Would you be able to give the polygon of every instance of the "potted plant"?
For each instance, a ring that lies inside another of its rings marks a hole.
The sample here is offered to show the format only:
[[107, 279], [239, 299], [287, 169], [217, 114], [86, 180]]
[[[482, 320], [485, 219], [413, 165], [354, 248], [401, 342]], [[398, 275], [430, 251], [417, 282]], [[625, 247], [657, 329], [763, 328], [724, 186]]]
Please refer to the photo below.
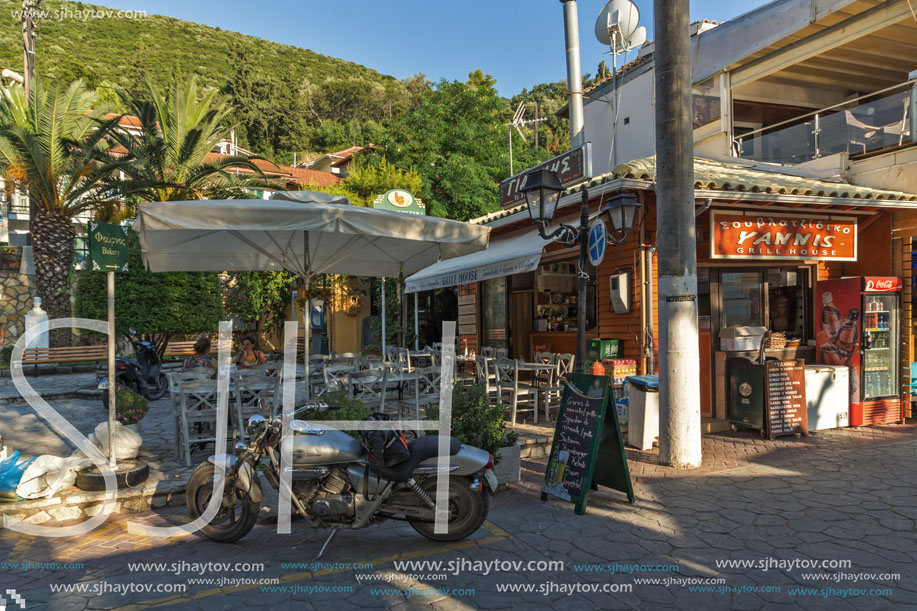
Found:
[[[489, 402], [485, 388], [482, 384], [464, 387], [455, 387], [452, 396], [452, 434], [464, 443], [485, 450], [494, 456], [495, 467], [494, 471], [500, 484], [521, 480], [521, 446], [515, 444], [519, 435], [513, 431], [507, 431], [504, 416], [504, 405], [493, 405]], [[427, 412], [426, 419], [435, 420], [439, 417], [438, 409], [430, 408]]]
[[141, 434], [141, 421], [149, 409], [148, 401], [142, 396], [130, 390], [123, 388], [119, 388], [116, 393], [116, 421], [126, 428], [138, 434]]

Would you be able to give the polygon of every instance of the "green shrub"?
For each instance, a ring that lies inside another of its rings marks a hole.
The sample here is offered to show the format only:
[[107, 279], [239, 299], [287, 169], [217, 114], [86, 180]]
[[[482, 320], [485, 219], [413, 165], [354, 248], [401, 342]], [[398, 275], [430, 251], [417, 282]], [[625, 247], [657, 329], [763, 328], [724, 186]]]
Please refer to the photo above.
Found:
[[13, 346], [10, 345], [0, 348], [0, 367], [8, 368], [10, 364], [11, 357]]
[[[465, 387], [455, 387], [452, 396], [452, 404], [451, 433], [465, 444], [480, 448], [494, 455], [500, 447], [514, 445], [519, 435], [513, 431], [507, 431], [504, 416], [504, 406], [490, 404], [483, 384]], [[436, 408], [428, 408], [426, 420], [438, 420], [440, 411]]]
[[[360, 421], [369, 416], [371, 412], [360, 400], [350, 397], [343, 392], [322, 396], [323, 401], [331, 405], [340, 405], [341, 409], [331, 409], [319, 412], [300, 413], [297, 417], [308, 422], [317, 421]], [[360, 431], [344, 431], [357, 440], [361, 440]]]

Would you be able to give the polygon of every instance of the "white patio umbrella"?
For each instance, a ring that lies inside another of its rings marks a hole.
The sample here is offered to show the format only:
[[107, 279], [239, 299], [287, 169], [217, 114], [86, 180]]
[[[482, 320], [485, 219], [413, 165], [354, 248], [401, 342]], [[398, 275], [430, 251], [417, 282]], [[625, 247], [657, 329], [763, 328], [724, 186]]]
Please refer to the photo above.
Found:
[[[377, 277], [398, 277], [400, 273], [412, 274], [440, 260], [467, 254], [487, 248], [490, 228], [441, 218], [352, 206], [345, 197], [307, 191], [277, 193], [272, 200], [210, 200], [175, 202], [152, 202], [140, 204], [134, 228], [138, 233], [145, 265], [153, 272], [177, 271], [286, 270], [299, 274], [307, 283], [314, 276], [325, 273]], [[309, 327], [306, 323], [306, 391], [308, 397], [309, 355]]]

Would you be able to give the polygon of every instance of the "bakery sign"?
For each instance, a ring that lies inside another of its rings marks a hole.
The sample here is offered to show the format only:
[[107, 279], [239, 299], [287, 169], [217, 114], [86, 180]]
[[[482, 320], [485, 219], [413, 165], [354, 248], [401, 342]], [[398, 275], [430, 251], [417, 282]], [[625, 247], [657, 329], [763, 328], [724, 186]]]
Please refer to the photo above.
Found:
[[857, 219], [850, 217], [810, 215], [740, 213], [713, 210], [711, 214], [711, 259], [740, 259], [749, 260], [772, 259], [853, 261], [857, 260]]

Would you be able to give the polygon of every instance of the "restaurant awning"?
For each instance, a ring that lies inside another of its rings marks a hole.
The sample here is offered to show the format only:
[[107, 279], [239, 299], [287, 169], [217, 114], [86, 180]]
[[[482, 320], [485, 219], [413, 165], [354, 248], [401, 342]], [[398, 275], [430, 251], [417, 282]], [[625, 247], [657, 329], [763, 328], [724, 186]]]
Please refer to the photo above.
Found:
[[545, 247], [549, 242], [541, 237], [535, 229], [524, 234], [493, 239], [486, 250], [438, 262], [406, 278], [405, 293], [410, 293], [435, 289], [532, 271], [538, 266]]

